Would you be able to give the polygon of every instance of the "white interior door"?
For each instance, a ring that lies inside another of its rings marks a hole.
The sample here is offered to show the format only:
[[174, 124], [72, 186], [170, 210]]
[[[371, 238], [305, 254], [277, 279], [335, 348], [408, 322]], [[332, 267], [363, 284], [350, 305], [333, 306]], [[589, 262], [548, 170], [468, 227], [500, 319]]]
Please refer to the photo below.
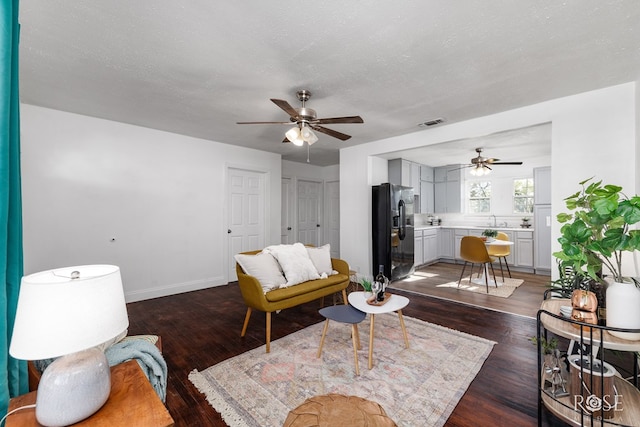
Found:
[[320, 226], [321, 198], [322, 188], [319, 182], [299, 180], [297, 186], [297, 195], [298, 217], [297, 225], [298, 229], [298, 242], [318, 246], [319, 244], [321, 228]]
[[331, 250], [331, 256], [335, 258], [339, 258], [340, 233], [340, 200], [339, 181], [334, 181], [326, 183], [326, 210], [325, 216], [327, 227], [325, 239], [330, 244]]
[[293, 230], [295, 218], [294, 220], [293, 186], [291, 178], [282, 178], [281, 193], [281, 244], [290, 244], [294, 243], [294, 237], [295, 235]]
[[262, 249], [265, 244], [265, 179], [263, 173], [247, 170], [228, 168], [227, 175], [228, 225], [228, 254], [229, 258], [228, 267], [228, 273], [229, 281], [237, 280], [234, 255], [240, 252]]

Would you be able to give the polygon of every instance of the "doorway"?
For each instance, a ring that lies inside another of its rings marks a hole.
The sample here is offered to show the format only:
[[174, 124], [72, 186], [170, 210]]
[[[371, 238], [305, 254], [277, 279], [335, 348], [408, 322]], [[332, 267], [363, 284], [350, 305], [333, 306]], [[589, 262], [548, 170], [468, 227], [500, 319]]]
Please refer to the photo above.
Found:
[[339, 258], [340, 250], [340, 185], [339, 181], [326, 182], [326, 206], [325, 210], [326, 226], [326, 231], [325, 238], [326, 242], [330, 244], [331, 252], [331, 256], [334, 258]]
[[227, 232], [228, 238], [228, 281], [237, 280], [234, 255], [240, 252], [262, 249], [265, 244], [265, 173], [249, 170], [233, 168], [227, 168], [227, 175], [228, 226]]
[[295, 233], [294, 228], [295, 224], [294, 204], [294, 200], [293, 187], [291, 178], [282, 178], [281, 183], [281, 244], [290, 244], [294, 243], [294, 239]]
[[318, 246], [320, 242], [321, 227], [320, 223], [322, 192], [322, 182], [302, 180], [298, 180], [297, 185], [297, 203], [298, 219], [297, 223], [298, 231], [298, 242], [311, 245]]

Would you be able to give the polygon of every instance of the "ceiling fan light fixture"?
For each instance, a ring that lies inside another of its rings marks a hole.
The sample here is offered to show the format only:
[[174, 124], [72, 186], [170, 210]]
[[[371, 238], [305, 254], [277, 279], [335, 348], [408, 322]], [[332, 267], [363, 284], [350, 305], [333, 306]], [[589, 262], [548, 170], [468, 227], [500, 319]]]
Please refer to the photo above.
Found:
[[364, 123], [363, 119], [359, 116], [350, 116], [326, 118], [318, 118], [316, 111], [305, 106], [312, 93], [307, 90], [299, 90], [296, 94], [299, 100], [302, 104], [302, 108], [293, 108], [286, 100], [271, 98], [271, 101], [282, 110], [289, 115], [289, 122], [274, 121], [262, 122], [257, 121], [245, 122], [235, 122], [238, 124], [281, 124], [286, 125], [292, 123], [296, 123], [296, 128], [291, 129], [285, 133], [286, 137], [282, 142], [290, 142], [298, 146], [303, 146], [305, 141], [310, 146], [319, 140], [309, 125], [312, 125], [315, 130], [342, 141], [348, 140], [352, 136], [324, 127], [324, 125], [331, 124]]
[[301, 138], [305, 141], [310, 145], [311, 145], [318, 141], [318, 138], [314, 132], [307, 126], [303, 126], [301, 132]]
[[488, 174], [492, 171], [490, 169], [486, 167], [482, 164], [478, 164], [470, 170], [471, 175], [478, 176], [483, 176]]
[[300, 129], [296, 126], [286, 132], [285, 135], [287, 139], [297, 146], [302, 146], [304, 142], [301, 135]]

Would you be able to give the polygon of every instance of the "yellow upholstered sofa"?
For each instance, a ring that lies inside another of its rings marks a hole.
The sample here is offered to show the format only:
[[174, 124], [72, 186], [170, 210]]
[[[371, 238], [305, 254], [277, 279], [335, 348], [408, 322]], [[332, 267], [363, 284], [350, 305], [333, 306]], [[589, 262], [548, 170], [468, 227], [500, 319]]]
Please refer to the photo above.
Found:
[[[292, 307], [318, 299], [341, 291], [345, 303], [347, 304], [346, 289], [350, 282], [349, 269], [348, 263], [342, 259], [331, 258], [332, 269], [338, 272], [327, 277], [303, 282], [292, 286], [275, 289], [265, 292], [260, 282], [256, 277], [247, 274], [236, 261], [236, 271], [239, 285], [247, 310], [242, 330], [241, 336], [245, 335], [249, 320], [253, 309], [261, 311], [266, 313], [266, 352], [270, 352], [271, 316], [272, 312]], [[258, 255], [261, 250], [240, 253], [244, 255]]]

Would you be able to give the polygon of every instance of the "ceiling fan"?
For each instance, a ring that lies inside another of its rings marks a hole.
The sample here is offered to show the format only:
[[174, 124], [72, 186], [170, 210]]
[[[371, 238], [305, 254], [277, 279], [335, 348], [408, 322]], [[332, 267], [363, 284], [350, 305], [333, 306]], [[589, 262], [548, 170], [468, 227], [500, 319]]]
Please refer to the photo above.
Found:
[[473, 175], [481, 176], [487, 174], [492, 170], [491, 166], [498, 165], [521, 165], [524, 163], [521, 161], [509, 162], [501, 162], [500, 159], [494, 158], [487, 158], [482, 156], [482, 148], [476, 148], [475, 151], [479, 154], [470, 160], [471, 164], [465, 165], [461, 168], [472, 168], [470, 172]]
[[270, 100], [290, 116], [289, 121], [281, 122], [237, 122], [237, 124], [287, 124], [296, 123], [295, 127], [286, 132], [286, 138], [281, 142], [292, 142], [297, 145], [303, 145], [304, 141], [310, 145], [316, 142], [317, 138], [311, 130], [314, 130], [344, 141], [350, 139], [351, 136], [325, 127], [320, 125], [332, 124], [364, 123], [360, 116], [353, 116], [330, 118], [318, 118], [315, 110], [306, 107], [305, 104], [311, 96], [311, 92], [307, 90], [299, 90], [296, 95], [302, 104], [301, 108], [293, 108], [286, 100], [274, 99]]

